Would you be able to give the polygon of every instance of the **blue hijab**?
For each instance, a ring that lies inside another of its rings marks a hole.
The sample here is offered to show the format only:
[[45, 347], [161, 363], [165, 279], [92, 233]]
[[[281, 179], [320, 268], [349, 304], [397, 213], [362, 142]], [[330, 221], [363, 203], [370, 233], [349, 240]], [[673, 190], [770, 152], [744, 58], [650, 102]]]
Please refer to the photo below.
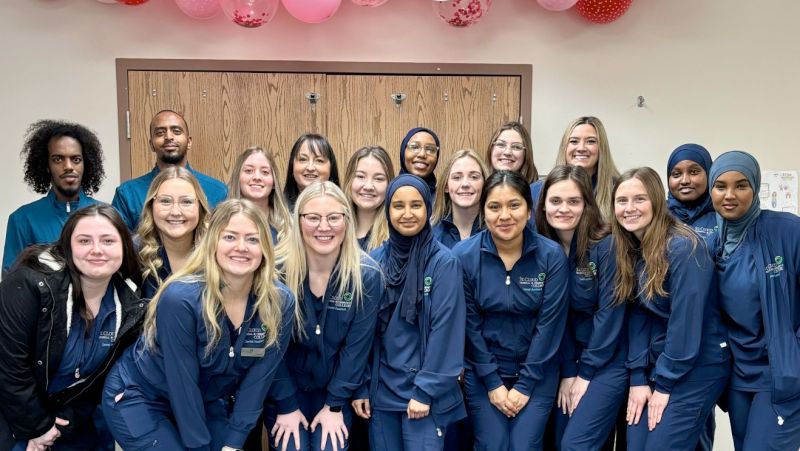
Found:
[[[400, 168], [399, 175], [411, 173], [406, 169], [405, 156], [406, 148], [412, 136], [420, 132], [425, 132], [432, 136], [438, 149], [440, 148], [440, 141], [437, 135], [430, 129], [422, 127], [410, 129], [400, 144]], [[439, 152], [437, 152], [437, 157], [436, 162], [431, 170], [431, 173], [423, 179], [427, 183], [432, 199], [436, 191], [436, 184], [437, 180], [434, 173], [435, 169], [438, 164], [439, 156]]]
[[761, 173], [759, 165], [755, 158], [746, 152], [734, 150], [721, 154], [712, 165], [709, 176], [709, 190], [713, 189], [714, 184], [718, 177], [727, 172], [734, 171], [742, 173], [747, 179], [753, 192], [753, 200], [747, 212], [740, 218], [736, 220], [725, 220], [717, 213], [716, 218], [720, 236], [720, 242], [722, 246], [722, 258], [725, 259], [739, 247], [750, 225], [756, 220], [760, 213], [760, 202], [758, 193], [760, 189]]
[[[387, 291], [389, 304], [381, 307], [382, 312], [386, 307], [401, 302], [401, 317], [410, 323], [414, 324], [417, 316], [417, 304], [422, 300], [423, 294], [424, 271], [427, 262], [436, 248], [429, 220], [431, 215], [431, 194], [425, 181], [417, 176], [410, 174], [402, 174], [390, 182], [386, 195], [386, 214], [389, 227], [389, 238], [387, 242], [383, 267], [387, 282]], [[389, 215], [391, 201], [398, 188], [411, 186], [420, 193], [424, 201], [426, 209], [426, 221], [424, 227], [416, 236], [410, 237], [404, 236], [397, 231], [392, 224]]]
[[[710, 195], [710, 188], [706, 192], [693, 202], [687, 203], [682, 202], [675, 198], [670, 191], [668, 194], [668, 207], [671, 213], [683, 223], [691, 223], [698, 218], [710, 212], [714, 211]], [[702, 146], [695, 144], [684, 144], [675, 149], [671, 154], [668, 161], [667, 170], [667, 174], [668, 178], [674, 167], [682, 161], [689, 160], [694, 162], [701, 166], [708, 176], [712, 163], [712, 159], [708, 151]]]

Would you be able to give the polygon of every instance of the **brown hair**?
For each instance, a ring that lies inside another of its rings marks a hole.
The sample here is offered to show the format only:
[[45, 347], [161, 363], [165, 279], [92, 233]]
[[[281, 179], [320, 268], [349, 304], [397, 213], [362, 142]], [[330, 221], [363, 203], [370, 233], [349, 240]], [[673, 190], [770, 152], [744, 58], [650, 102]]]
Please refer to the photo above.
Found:
[[539, 179], [538, 171], [534, 163], [533, 156], [532, 140], [526, 127], [521, 123], [512, 121], [504, 124], [495, 131], [490, 140], [485, 155], [485, 163], [487, 167], [494, 169], [492, 164], [491, 157], [495, 142], [501, 133], [508, 130], [516, 131], [522, 139], [525, 148], [523, 164], [519, 172], [529, 184]]

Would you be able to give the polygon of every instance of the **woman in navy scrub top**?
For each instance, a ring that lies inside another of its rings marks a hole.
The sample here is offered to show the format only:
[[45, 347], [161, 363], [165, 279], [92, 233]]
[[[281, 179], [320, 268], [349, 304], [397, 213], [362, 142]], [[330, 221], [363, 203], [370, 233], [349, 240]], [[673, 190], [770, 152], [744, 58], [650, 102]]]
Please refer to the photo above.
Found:
[[800, 270], [800, 218], [789, 213], [760, 210], [759, 196], [761, 172], [757, 161], [749, 154], [738, 150], [721, 154], [710, 168], [709, 186], [719, 229], [716, 258], [722, 308], [729, 332], [729, 339], [733, 360], [733, 369], [727, 395], [728, 405], [734, 444], [737, 451], [762, 450], [794, 450], [800, 448], [800, 335], [800, 295], [798, 289]]
[[630, 372], [630, 387], [627, 408], [628, 431], [627, 442], [629, 450], [695, 450], [706, 419], [722, 392], [729, 375], [729, 354], [726, 341], [726, 332], [720, 317], [714, 265], [705, 243], [695, 232], [668, 213], [664, 189], [659, 176], [653, 169], [644, 167], [630, 170], [621, 175], [614, 187], [614, 213], [616, 220], [612, 225], [616, 255], [615, 304], [628, 304], [628, 368]]
[[30, 247], [22, 254], [16, 267], [0, 283], [0, 433], [0, 448], [19, 450], [66, 450], [105, 449], [107, 443], [100, 443], [92, 418], [99, 401], [104, 378], [115, 359], [138, 337], [146, 306], [135, 293], [141, 278], [138, 260], [126, 225], [112, 206], [93, 205], [74, 212], [66, 222], [58, 241], [48, 246]]
[[473, 150], [464, 149], [452, 154], [445, 167], [444, 176], [438, 183], [434, 209], [431, 219], [434, 237], [447, 247], [451, 248], [463, 239], [473, 235], [482, 229], [482, 217], [480, 209], [480, 198], [483, 186], [489, 174], [488, 169]]
[[353, 214], [344, 193], [330, 181], [311, 185], [298, 196], [288, 252], [283, 268], [288, 286], [297, 293], [298, 305], [296, 330], [270, 391], [270, 404], [265, 413], [267, 429], [271, 431], [274, 449], [320, 450], [347, 449], [352, 413], [349, 403], [355, 390], [359, 387], [375, 334], [377, 308], [384, 294], [382, 275], [376, 262], [360, 249], [356, 240]]
[[386, 151], [381, 146], [367, 146], [359, 149], [351, 156], [346, 169], [343, 190], [349, 200], [353, 212], [358, 243], [365, 251], [370, 252], [380, 246], [388, 237], [388, 224], [383, 214], [386, 192], [389, 181], [394, 178], [395, 173], [391, 159]]
[[480, 199], [487, 229], [455, 246], [453, 252], [464, 267], [464, 288], [467, 307], [467, 337], [465, 383], [468, 411], [475, 430], [475, 448], [483, 450], [541, 450], [544, 429], [554, 401], [558, 384], [558, 368], [557, 353], [566, 322], [568, 271], [567, 260], [559, 245], [537, 233], [526, 225], [533, 206], [527, 182], [517, 172], [497, 171], [487, 181]]
[[273, 376], [288, 343], [291, 332], [295, 306], [294, 297], [285, 286], [277, 281], [269, 229], [263, 213], [251, 201], [232, 199], [219, 204], [210, 218], [209, 227], [185, 267], [165, 283], [149, 305], [143, 335], [116, 364], [107, 378], [103, 395], [103, 413], [115, 439], [125, 449], [166, 449], [232, 450], [242, 448], [245, 439], [257, 422]]

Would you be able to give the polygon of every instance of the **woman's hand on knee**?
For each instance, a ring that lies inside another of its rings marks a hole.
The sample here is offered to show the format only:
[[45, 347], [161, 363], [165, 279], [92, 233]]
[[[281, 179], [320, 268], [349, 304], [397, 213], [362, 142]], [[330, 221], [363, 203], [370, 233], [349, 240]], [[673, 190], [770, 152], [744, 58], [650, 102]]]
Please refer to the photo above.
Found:
[[557, 407], [561, 410], [564, 415], [571, 413], [570, 402], [570, 391], [572, 386], [576, 379], [575, 377], [570, 377], [561, 379], [558, 390], [557, 397]]
[[281, 451], [286, 451], [289, 441], [294, 436], [295, 449], [300, 449], [300, 434], [299, 432], [300, 426], [307, 430], [309, 425], [307, 420], [299, 409], [287, 414], [277, 415], [275, 423], [270, 433], [274, 438], [274, 447], [280, 447]]
[[652, 393], [649, 386], [645, 385], [639, 386], [631, 386], [629, 392], [626, 419], [628, 425], [634, 425], [639, 423], [644, 407], [647, 403]]
[[662, 393], [656, 390], [648, 400], [648, 430], [650, 431], [654, 430], [657, 425], [661, 420], [671, 395]]
[[344, 448], [349, 435], [342, 412], [332, 412], [329, 406], [325, 405], [315, 417], [312, 421], [310, 428], [311, 432], [315, 431], [318, 425], [322, 428], [320, 449], [325, 449], [325, 444], [329, 437], [330, 439], [333, 451], [337, 451]]
[[571, 388], [570, 393], [570, 404], [569, 413], [570, 417], [578, 406], [582, 398], [585, 394], [588, 389], [589, 383], [591, 382], [580, 377], [577, 377]]

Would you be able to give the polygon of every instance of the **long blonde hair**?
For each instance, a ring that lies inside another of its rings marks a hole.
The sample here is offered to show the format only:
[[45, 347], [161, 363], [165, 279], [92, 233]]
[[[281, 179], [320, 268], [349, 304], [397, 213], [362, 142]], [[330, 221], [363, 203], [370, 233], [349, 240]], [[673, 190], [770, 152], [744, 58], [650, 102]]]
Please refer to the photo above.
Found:
[[277, 284], [277, 277], [271, 236], [264, 213], [255, 204], [245, 199], [229, 199], [219, 204], [211, 215], [207, 232], [200, 239], [185, 266], [166, 280], [149, 304], [144, 324], [144, 335], [147, 346], [151, 349], [156, 349], [156, 321], [157, 307], [163, 292], [174, 282], [200, 282], [204, 284], [202, 295], [202, 310], [203, 320], [209, 335], [205, 352], [207, 357], [218, 343], [222, 333], [219, 319], [224, 313], [224, 298], [222, 292], [225, 282], [215, 255], [221, 234], [234, 215], [241, 214], [251, 220], [257, 227], [262, 255], [262, 259], [254, 274], [252, 291], [256, 299], [253, 314], [257, 314], [262, 323], [266, 328], [266, 347], [277, 345], [282, 320], [282, 299]]
[[596, 131], [598, 142], [598, 156], [597, 167], [595, 172], [596, 176], [595, 197], [606, 222], [610, 223], [614, 221], [613, 213], [613, 208], [609, 209], [613, 204], [613, 196], [612, 191], [616, 180], [619, 176], [619, 172], [613, 160], [606, 131], [599, 118], [592, 116], [584, 116], [576, 119], [567, 127], [562, 137], [555, 165], [567, 165], [566, 152], [570, 136], [575, 128], [580, 125], [591, 125]]
[[362, 306], [363, 288], [361, 268], [365, 261], [377, 269], [378, 265], [359, 247], [356, 237], [352, 210], [349, 202], [342, 191], [332, 182], [326, 181], [312, 184], [302, 191], [297, 199], [296, 207], [293, 212], [293, 226], [290, 230], [289, 237], [289, 245], [285, 261], [280, 262], [283, 268], [285, 282], [291, 291], [296, 294], [296, 330], [302, 332], [303, 328], [302, 308], [303, 296], [303, 284], [308, 275], [308, 262], [305, 244], [302, 235], [300, 220], [300, 216], [309, 201], [316, 198], [327, 197], [341, 206], [344, 217], [345, 227], [344, 238], [339, 253], [339, 258], [331, 276], [336, 278], [337, 296], [344, 296], [347, 291], [351, 292], [356, 306]]
[[[668, 248], [670, 239], [677, 236], [682, 236], [690, 239], [694, 250], [699, 241], [693, 230], [674, 218], [669, 212], [666, 202], [665, 191], [659, 175], [656, 171], [648, 167], [630, 169], [619, 177], [613, 186], [612, 195], [615, 195], [621, 183], [634, 179], [641, 181], [644, 186], [652, 206], [652, 221], [647, 225], [640, 243], [633, 233], [624, 229], [616, 219], [610, 223], [616, 249], [616, 266], [614, 300], [614, 304], [623, 304], [628, 300], [635, 301], [635, 296], [644, 295], [645, 300], [649, 300], [656, 296], [669, 296], [664, 286], [669, 270]], [[635, 292], [637, 277], [635, 268], [640, 253], [644, 263], [643, 270], [647, 277], [640, 289], [639, 293]], [[611, 205], [612, 214], [615, 206]]]
[[[347, 198], [353, 212], [356, 213], [358, 208], [353, 201], [351, 191], [352, 184], [355, 178], [358, 162], [367, 157], [372, 157], [378, 160], [382, 165], [387, 177], [387, 188], [389, 183], [395, 176], [392, 161], [386, 150], [379, 146], [375, 145], [360, 147], [351, 157], [346, 168], [343, 192]], [[386, 203], [386, 199], [378, 206], [373, 224], [369, 232], [369, 240], [367, 246], [367, 251], [373, 250], [381, 246], [388, 238], [389, 234], [388, 223], [385, 216], [382, 212]], [[353, 217], [357, 220], [356, 216]]]
[[203, 235], [207, 227], [207, 220], [210, 210], [206, 196], [199, 183], [192, 173], [183, 167], [171, 166], [160, 171], [152, 181], [146, 194], [145, 201], [137, 231], [139, 246], [138, 253], [144, 269], [142, 279], [153, 277], [157, 286], [163, 283], [157, 271], [165, 265], [159, 254], [161, 243], [160, 233], [156, 227], [153, 215], [153, 206], [156, 195], [162, 184], [168, 180], [175, 179], [184, 180], [192, 185], [198, 204], [198, 223], [194, 231], [193, 242], [197, 243], [198, 239]]
[[532, 142], [530, 134], [525, 126], [518, 122], [512, 121], [504, 124], [495, 131], [490, 140], [485, 155], [485, 164], [487, 168], [492, 168], [492, 173], [495, 172], [491, 160], [494, 144], [502, 132], [509, 130], [516, 131], [520, 136], [525, 147], [523, 164], [519, 171], [518, 171], [529, 184], [535, 182], [539, 177], [538, 171], [534, 163], [533, 154]]
[[[430, 221], [432, 226], [435, 226], [452, 213], [452, 200], [447, 192], [447, 185], [453, 165], [461, 158], [472, 158], [478, 165], [485, 183], [490, 174], [489, 167], [481, 160], [479, 155], [473, 149], [461, 149], [451, 155], [440, 178], [437, 182], [437, 186], [433, 210]], [[479, 209], [478, 217], [482, 223], [482, 209]]]
[[232, 170], [228, 193], [229, 198], [243, 199], [239, 180], [243, 166], [248, 157], [256, 153], [262, 153], [269, 163], [273, 180], [273, 186], [268, 198], [268, 223], [278, 231], [278, 242], [283, 241], [289, 227], [290, 216], [286, 201], [283, 193], [282, 184], [279, 176], [277, 170], [274, 157], [272, 153], [259, 146], [253, 146], [246, 149], [238, 156]]

